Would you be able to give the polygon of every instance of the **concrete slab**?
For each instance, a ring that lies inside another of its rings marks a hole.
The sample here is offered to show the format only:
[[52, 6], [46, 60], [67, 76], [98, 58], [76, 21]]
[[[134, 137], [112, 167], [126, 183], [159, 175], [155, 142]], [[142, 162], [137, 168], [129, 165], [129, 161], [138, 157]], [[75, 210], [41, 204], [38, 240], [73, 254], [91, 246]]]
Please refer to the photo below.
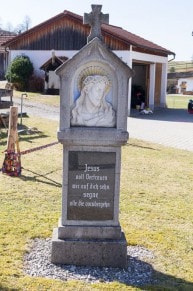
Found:
[[176, 148], [189, 151], [193, 151], [193, 114], [189, 114], [187, 110], [183, 109], [161, 109], [163, 110], [156, 111], [151, 115], [140, 115], [138, 111], [133, 111], [131, 117], [128, 117], [128, 129], [130, 138], [134, 138], [155, 143], [170, 147]]

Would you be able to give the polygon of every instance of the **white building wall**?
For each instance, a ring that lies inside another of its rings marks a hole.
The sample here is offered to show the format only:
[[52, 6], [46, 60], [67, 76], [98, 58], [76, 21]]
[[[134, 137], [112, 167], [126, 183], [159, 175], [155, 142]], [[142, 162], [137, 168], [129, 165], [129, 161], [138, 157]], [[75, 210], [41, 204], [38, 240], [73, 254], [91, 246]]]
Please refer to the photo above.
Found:
[[[52, 54], [53, 50], [47, 50], [43, 51], [37, 50], [39, 51], [33, 50], [12, 50], [10, 51], [9, 62], [11, 62], [17, 56], [25, 55], [28, 56], [33, 64], [34, 68], [34, 73], [39, 76], [44, 76], [44, 71], [42, 70], [40, 70], [40, 68], [46, 61], [52, 57]], [[58, 57], [60, 56], [64, 56], [70, 58], [78, 51], [55, 51], [55, 55]]]
[[60, 87], [60, 79], [58, 75], [55, 75], [57, 74], [53, 71], [49, 71], [49, 76], [48, 81], [49, 79], [48, 84], [48, 88], [55, 89], [61, 88]]

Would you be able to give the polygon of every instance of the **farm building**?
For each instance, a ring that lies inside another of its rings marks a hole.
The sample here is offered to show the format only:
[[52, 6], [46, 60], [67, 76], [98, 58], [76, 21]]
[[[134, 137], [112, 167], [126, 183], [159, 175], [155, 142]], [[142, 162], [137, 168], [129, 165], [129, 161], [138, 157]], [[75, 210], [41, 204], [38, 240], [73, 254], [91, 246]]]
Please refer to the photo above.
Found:
[[[135, 71], [135, 75], [130, 82], [128, 96], [128, 114], [130, 114], [131, 107], [135, 107], [135, 95], [137, 90], [143, 91], [145, 98], [145, 102], [147, 106], [153, 109], [156, 107], [165, 107], [166, 97], [167, 78], [168, 56], [172, 54], [171, 59], [176, 55], [173, 52], [143, 38], [129, 32], [119, 27], [107, 24], [102, 24], [102, 33], [106, 46], [116, 54]], [[87, 43], [87, 37], [90, 32], [90, 25], [83, 25], [83, 17], [69, 11], [65, 11], [21, 34], [4, 44], [9, 53], [7, 56], [7, 65], [18, 55], [27, 55], [33, 63], [36, 76], [44, 76], [51, 71], [45, 69], [46, 65], [52, 57], [53, 50], [57, 59], [70, 58]], [[51, 74], [53, 75], [53, 70]]]
[[11, 33], [11, 32], [0, 29], [0, 79], [4, 79], [5, 72], [7, 67], [7, 62], [6, 64], [7, 59], [7, 55], [8, 53], [3, 44], [4, 43], [14, 38], [16, 35], [15, 33]]
[[176, 89], [172, 91], [171, 89], [169, 93], [176, 93], [185, 94], [189, 94], [193, 95], [193, 71], [188, 71], [186, 72], [180, 72], [172, 73], [168, 73], [168, 83], [170, 80], [170, 84], [172, 84]]

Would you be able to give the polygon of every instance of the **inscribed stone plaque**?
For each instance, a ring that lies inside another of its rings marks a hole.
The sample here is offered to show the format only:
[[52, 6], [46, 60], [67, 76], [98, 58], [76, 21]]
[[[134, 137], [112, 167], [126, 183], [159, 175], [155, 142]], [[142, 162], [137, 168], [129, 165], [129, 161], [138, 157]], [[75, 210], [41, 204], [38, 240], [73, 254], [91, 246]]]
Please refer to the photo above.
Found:
[[68, 188], [67, 207], [67, 220], [80, 220], [93, 221], [112, 220], [114, 211], [114, 201], [115, 179], [115, 170], [116, 152], [102, 152], [70, 151], [69, 156]]

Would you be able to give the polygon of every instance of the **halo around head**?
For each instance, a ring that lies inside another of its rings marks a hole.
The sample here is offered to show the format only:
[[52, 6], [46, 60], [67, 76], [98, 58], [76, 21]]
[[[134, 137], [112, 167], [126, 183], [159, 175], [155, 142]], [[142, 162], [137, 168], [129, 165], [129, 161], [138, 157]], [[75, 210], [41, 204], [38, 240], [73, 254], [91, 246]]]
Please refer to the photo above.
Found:
[[99, 66], [91, 66], [82, 70], [79, 75], [78, 80], [78, 87], [79, 91], [81, 91], [83, 87], [85, 82], [84, 82], [87, 77], [90, 76], [104, 76], [106, 77], [108, 81], [108, 85], [106, 89], [106, 91], [110, 91], [109, 90], [111, 86], [111, 81], [109, 76], [105, 69]]

